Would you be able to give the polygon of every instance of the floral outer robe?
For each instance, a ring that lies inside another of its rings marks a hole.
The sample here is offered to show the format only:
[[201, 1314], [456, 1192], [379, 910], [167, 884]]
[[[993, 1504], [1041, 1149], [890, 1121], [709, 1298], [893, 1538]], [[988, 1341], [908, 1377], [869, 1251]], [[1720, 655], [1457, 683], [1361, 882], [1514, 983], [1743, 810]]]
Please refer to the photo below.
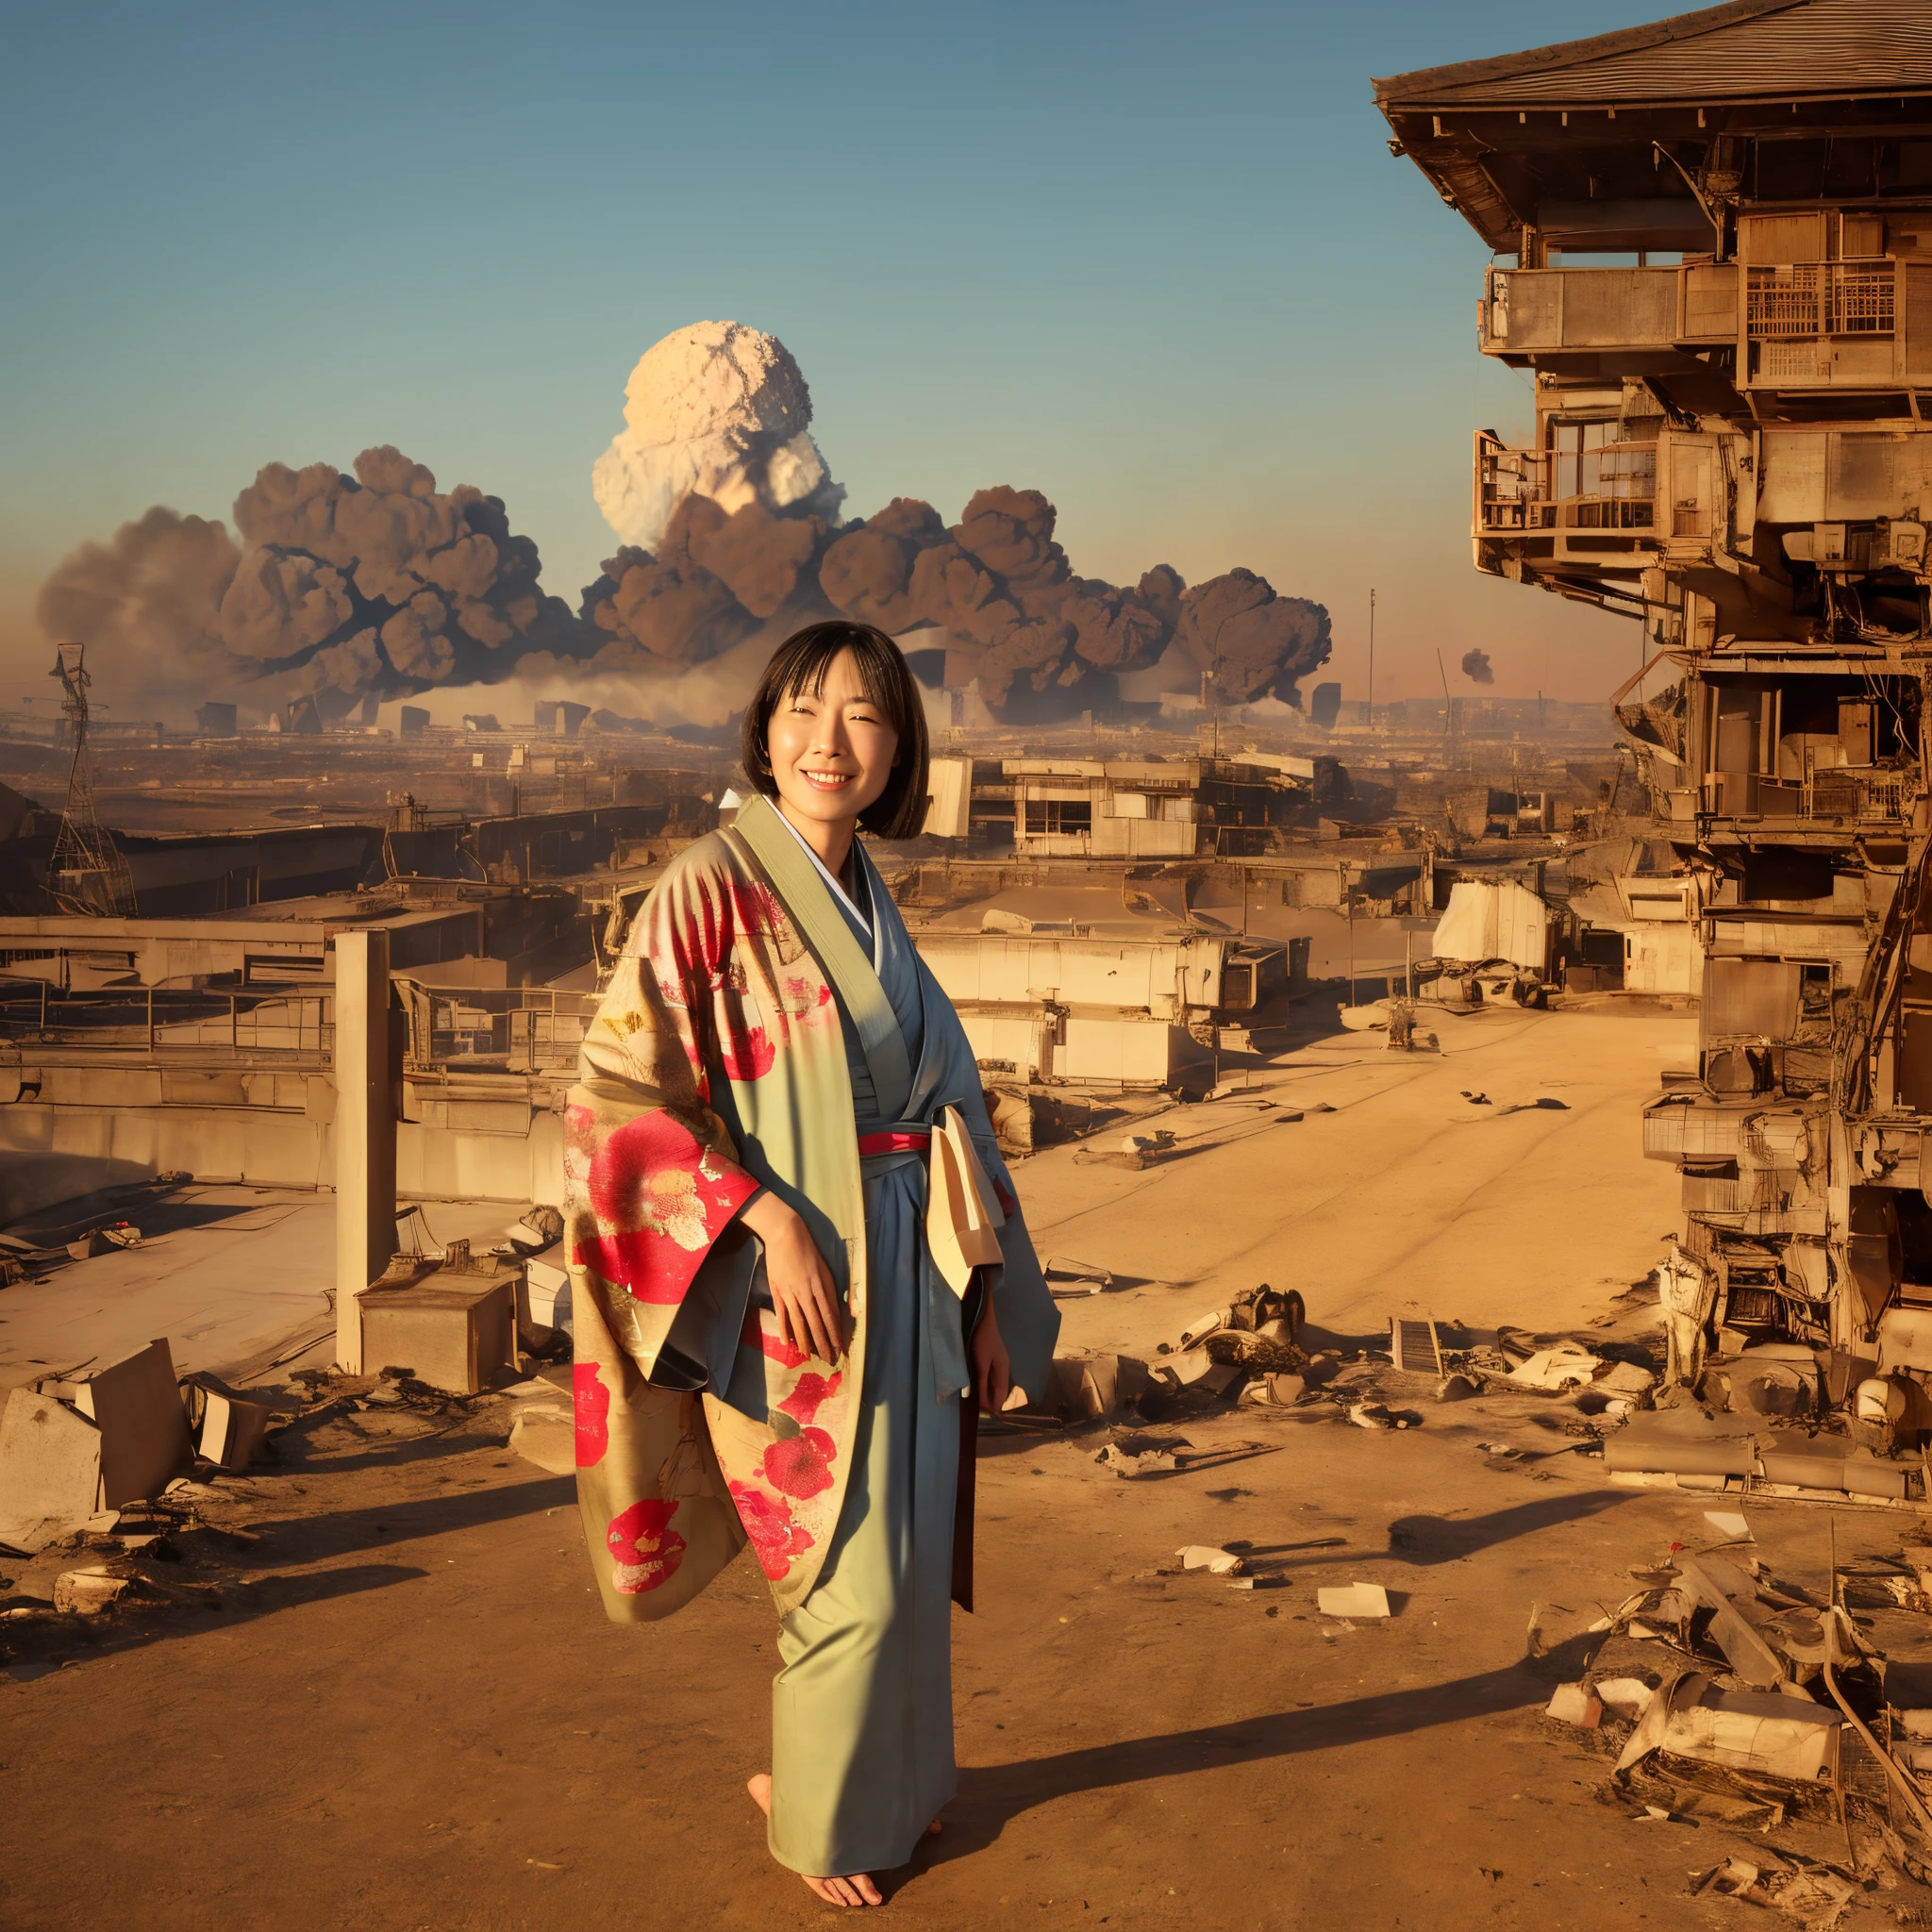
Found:
[[[808, 1596], [829, 1548], [845, 1494], [865, 1362], [866, 1230], [850, 1078], [835, 991], [743, 833], [714, 833], [675, 858], [640, 912], [583, 1049], [566, 1116], [566, 1227], [575, 1337], [575, 1390], [579, 1504], [606, 1610], [617, 1622], [657, 1621], [690, 1601], [750, 1540], [782, 1616]], [[782, 1339], [774, 1313], [752, 1307], [741, 1340], [763, 1350], [769, 1421], [760, 1424], [712, 1396], [654, 1388], [647, 1380], [692, 1280], [714, 1241], [760, 1186], [777, 1192], [804, 1216], [849, 1303], [854, 1331], [846, 1357], [818, 1362]], [[1012, 1283], [1014, 1380], [1040, 1394], [1058, 1321], [1017, 1209], [1002, 1232]], [[712, 1070], [722, 1070], [745, 1142], [739, 1147], [712, 1105]], [[998, 1300], [1007, 1334], [1009, 1294]], [[1001, 1193], [1010, 1191], [993, 1155]]]

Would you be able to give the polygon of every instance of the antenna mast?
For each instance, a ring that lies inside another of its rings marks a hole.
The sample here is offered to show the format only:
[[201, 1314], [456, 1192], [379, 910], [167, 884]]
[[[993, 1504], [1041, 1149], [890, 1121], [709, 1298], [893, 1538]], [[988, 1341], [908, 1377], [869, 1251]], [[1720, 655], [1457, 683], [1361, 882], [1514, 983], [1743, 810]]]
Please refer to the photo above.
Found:
[[58, 679], [63, 691], [62, 708], [73, 741], [67, 796], [49, 871], [48, 888], [64, 911], [92, 916], [129, 917], [136, 911], [131, 871], [109, 833], [100, 824], [96, 810], [89, 741], [90, 708], [87, 694], [92, 679], [84, 665], [84, 645], [78, 641], [58, 644], [55, 667], [49, 675]]

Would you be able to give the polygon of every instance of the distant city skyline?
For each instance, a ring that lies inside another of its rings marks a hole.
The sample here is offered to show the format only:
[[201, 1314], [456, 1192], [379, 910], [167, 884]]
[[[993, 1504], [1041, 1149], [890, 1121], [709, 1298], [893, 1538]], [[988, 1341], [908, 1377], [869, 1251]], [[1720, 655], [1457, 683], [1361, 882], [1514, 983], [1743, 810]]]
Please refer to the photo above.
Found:
[[[973, 490], [1002, 482], [1047, 493], [1075, 571], [1123, 582], [1163, 561], [1193, 582], [1241, 565], [1330, 608], [1335, 653], [1317, 676], [1366, 697], [1368, 589], [1377, 589], [1376, 697], [1440, 698], [1439, 648], [1455, 695], [1601, 699], [1637, 665], [1637, 627], [1473, 573], [1466, 530], [1471, 431], [1527, 425], [1527, 381], [1478, 356], [1471, 327], [1485, 250], [1386, 144], [1370, 75], [1512, 50], [1658, 17], [1657, 5], [1356, 8], [989, 7], [927, 15], [862, 5], [807, 14], [759, 4], [724, 15], [648, 8], [332, 9], [325, 38], [295, 15], [213, 5], [169, 17], [122, 5], [24, 15], [10, 25], [13, 107], [0, 139], [15, 191], [0, 217], [12, 273], [1, 293], [0, 705], [45, 685], [34, 592], [59, 558], [158, 504], [231, 524], [231, 501], [265, 462], [348, 464], [376, 442], [500, 497], [542, 552], [544, 589], [573, 605], [616, 544], [591, 498], [591, 466], [621, 422], [624, 379], [645, 346], [691, 321], [733, 318], [776, 333], [812, 384], [815, 434], [854, 517], [915, 494], [955, 520]], [[1459, 677], [1457, 660], [1477, 646], [1492, 660], [1493, 686]]]

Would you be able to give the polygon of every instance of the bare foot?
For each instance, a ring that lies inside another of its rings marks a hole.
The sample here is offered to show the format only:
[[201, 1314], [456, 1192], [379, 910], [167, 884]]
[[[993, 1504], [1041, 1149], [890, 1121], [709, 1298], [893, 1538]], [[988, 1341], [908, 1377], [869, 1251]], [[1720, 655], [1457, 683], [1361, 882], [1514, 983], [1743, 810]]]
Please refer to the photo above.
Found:
[[[804, 1883], [824, 1901], [843, 1907], [883, 1905], [883, 1896], [868, 1874], [824, 1876], [801, 1875]], [[748, 1792], [762, 1812], [769, 1818], [771, 1811], [771, 1774], [760, 1773], [746, 1781]], [[928, 1828], [929, 1833], [937, 1833], [941, 1826], [936, 1819]]]

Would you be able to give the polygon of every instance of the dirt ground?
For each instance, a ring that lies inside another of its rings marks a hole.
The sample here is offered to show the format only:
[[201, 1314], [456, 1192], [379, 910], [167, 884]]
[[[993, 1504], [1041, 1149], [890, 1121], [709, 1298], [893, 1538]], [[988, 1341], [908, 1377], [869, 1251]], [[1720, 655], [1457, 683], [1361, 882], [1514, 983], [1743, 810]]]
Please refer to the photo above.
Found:
[[[1264, 1452], [1132, 1483], [1095, 1463], [1099, 1428], [992, 1436], [980, 1459], [979, 1614], [955, 1613], [959, 1791], [940, 1840], [888, 1882], [890, 1923], [909, 1926], [1520, 1927], [1728, 1924], [1742, 1907], [1688, 1892], [1689, 1877], [1764, 1841], [1716, 1823], [1641, 1823], [1602, 1794], [1608, 1757], [1541, 1713], [1554, 1684], [1578, 1674], [1590, 1627], [1671, 1544], [1717, 1541], [1697, 1495], [1610, 1487], [1568, 1401], [1516, 1395], [1439, 1406], [1429, 1383], [1384, 1375], [1382, 1392], [1419, 1410], [1418, 1428], [1368, 1432], [1332, 1405], [1190, 1415], [1175, 1426], [1197, 1448]], [[281, 1459], [194, 1498], [203, 1526], [179, 1533], [175, 1607], [55, 1631], [35, 1618], [0, 1624], [0, 1924], [423, 1928], [821, 1924], [830, 1912], [770, 1862], [742, 1779], [764, 1764], [774, 1627], [762, 1578], [744, 1558], [677, 1619], [641, 1631], [608, 1625], [591, 1591], [570, 1480], [543, 1475], [504, 1447], [513, 1403], [492, 1396], [461, 1412], [329, 1407], [280, 1434]], [[1391, 1306], [1611, 1337], [1641, 1336], [1652, 1311], [1627, 1291], [1672, 1224], [1670, 1170], [1637, 1158], [1634, 1105], [1683, 1023], [1521, 1015], [1437, 1061], [1402, 1061], [1374, 1044], [1291, 1056], [1256, 1076], [1337, 1108], [1264, 1127], [1252, 1102], [1176, 1114], [1176, 1158], [1140, 1175], [1062, 1148], [1020, 1170], [1041, 1241], [1116, 1270], [1115, 1291], [1067, 1305], [1069, 1343], [1150, 1350], [1216, 1295], [1263, 1278], [1303, 1289], [1314, 1321], [1340, 1339], [1367, 1339]], [[1786, 1574], [1823, 1587], [1832, 1521], [1840, 1555], [1896, 1544], [1895, 1516], [1768, 1503], [1749, 1514]], [[1240, 1541], [1267, 1589], [1160, 1572], [1180, 1543]], [[1396, 1613], [1381, 1624], [1323, 1618], [1315, 1591], [1357, 1580], [1387, 1586]], [[1864, 1893], [1842, 1924], [1891, 1924], [1931, 1893]], [[1508, 1099], [1569, 1101], [1464, 1123], [1476, 1083]], [[12, 1604], [42, 1590], [46, 1560], [1, 1563]], [[1777, 1842], [1841, 1856], [1835, 1827], [1787, 1826]]]

